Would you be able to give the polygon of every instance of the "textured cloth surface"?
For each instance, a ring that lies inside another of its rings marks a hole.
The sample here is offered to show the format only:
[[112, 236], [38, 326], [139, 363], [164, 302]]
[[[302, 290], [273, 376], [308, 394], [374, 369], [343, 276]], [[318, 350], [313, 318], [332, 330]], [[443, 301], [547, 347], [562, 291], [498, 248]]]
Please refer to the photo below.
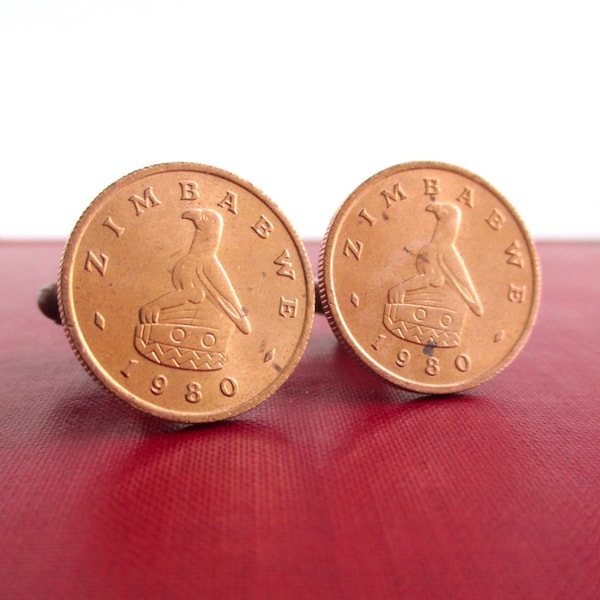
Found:
[[479, 598], [600, 599], [600, 274], [600, 244], [539, 244], [544, 288], [539, 317], [530, 340], [516, 360], [496, 378], [461, 395], [432, 398], [404, 392], [377, 379], [343, 354], [322, 315], [317, 317], [309, 346], [297, 370], [278, 392], [259, 407], [226, 423], [185, 427], [161, 421], [130, 408], [88, 377], [72, 353], [61, 328], [43, 317], [34, 305], [38, 289], [55, 279], [62, 244], [0, 243], [0, 370], [0, 596], [8, 598]]

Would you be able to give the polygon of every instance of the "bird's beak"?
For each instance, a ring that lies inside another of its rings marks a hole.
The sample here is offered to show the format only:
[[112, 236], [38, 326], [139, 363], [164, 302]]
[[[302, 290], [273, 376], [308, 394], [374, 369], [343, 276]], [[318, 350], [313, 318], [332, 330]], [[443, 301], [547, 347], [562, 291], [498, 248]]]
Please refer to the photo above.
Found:
[[439, 211], [439, 207], [434, 203], [432, 203], [428, 205], [425, 210], [431, 212], [436, 213]]
[[203, 209], [199, 209], [195, 208], [197, 209], [192, 209], [188, 210], [181, 215], [181, 218], [188, 219], [194, 221], [196, 220], [198, 214]]

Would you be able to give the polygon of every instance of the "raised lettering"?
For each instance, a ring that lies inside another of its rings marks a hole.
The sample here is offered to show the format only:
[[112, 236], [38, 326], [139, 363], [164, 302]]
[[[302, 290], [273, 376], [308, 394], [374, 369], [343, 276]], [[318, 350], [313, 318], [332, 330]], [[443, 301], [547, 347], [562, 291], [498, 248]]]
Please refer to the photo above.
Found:
[[237, 205], [237, 194], [231, 191], [227, 191], [224, 198], [216, 205], [222, 208], [226, 208], [230, 212], [236, 215], [238, 214]]
[[395, 362], [397, 366], [402, 368], [408, 365], [408, 364], [410, 360], [410, 353], [407, 349], [403, 349], [398, 352], [397, 357]]
[[279, 315], [284, 318], [289, 318], [291, 319], [296, 318], [297, 314], [298, 299], [288, 300], [281, 296], [280, 300]]
[[524, 263], [523, 258], [522, 252], [520, 250], [520, 245], [516, 239], [505, 251], [504, 253], [509, 256], [507, 264], [513, 265], [519, 268], [523, 268]]
[[226, 377], [221, 381], [220, 386], [220, 390], [223, 395], [229, 398], [234, 397], [238, 390], [238, 383], [234, 378], [230, 377]]
[[105, 275], [108, 263], [108, 256], [102, 253], [101, 253], [99, 258], [92, 250], [88, 250], [87, 256], [84, 267], [87, 271], [91, 272], [95, 269], [101, 276]]
[[181, 190], [181, 201], [193, 201], [198, 200], [200, 196], [197, 182], [193, 180], [183, 180], [179, 182]]
[[371, 345], [371, 346], [374, 350], [379, 351], [381, 347], [381, 343], [386, 339], [386, 335], [378, 334], [377, 339]]
[[372, 227], [376, 221], [376, 219], [369, 214], [365, 208], [364, 209], [363, 207], [359, 213], [359, 217], [363, 218], [368, 224]]
[[496, 209], [494, 209], [491, 214], [486, 220], [488, 224], [493, 230], [497, 231], [501, 229], [505, 222], [505, 217]]
[[125, 378], [129, 378], [131, 369], [140, 362], [134, 359], [130, 359], [128, 364], [122, 371], [121, 369], [121, 373]]
[[186, 388], [185, 401], [192, 403], [199, 403], [202, 399], [201, 384], [196, 382], [191, 382], [187, 384]]
[[467, 207], [472, 208], [473, 206], [473, 191], [471, 188], [465, 187], [463, 191], [456, 199], [459, 202], [463, 202]]
[[165, 375], [158, 375], [153, 379], [150, 387], [150, 391], [155, 395], [159, 395], [163, 393], [168, 385], [168, 381]]
[[343, 250], [343, 254], [348, 257], [351, 255], [357, 260], [360, 260], [360, 258], [363, 246], [363, 243], [359, 241], [353, 241], [347, 238], [344, 245]]
[[440, 374], [440, 369], [439, 360], [435, 357], [430, 356], [426, 361], [425, 373], [430, 376], [436, 376]]
[[383, 197], [386, 204], [386, 208], [390, 208], [393, 202], [401, 201], [406, 199], [408, 197], [402, 190], [399, 183], [395, 183], [393, 187], [393, 192], [391, 193], [386, 190], [382, 190], [380, 193]]
[[455, 366], [457, 370], [463, 373], [467, 372], [469, 370], [471, 363], [470, 357], [465, 354], [461, 354], [456, 357], [455, 362]]
[[132, 195], [128, 200], [135, 206], [136, 216], [140, 216], [145, 209], [152, 208], [157, 206], [161, 204], [154, 194], [152, 187], [148, 187], [143, 191], [143, 198], [136, 194]]
[[424, 195], [430, 196], [440, 194], [441, 192], [440, 184], [439, 179], [435, 178], [424, 178]]
[[115, 234], [117, 238], [121, 236], [125, 230], [124, 228], [119, 226], [113, 221], [111, 215], [104, 220], [103, 225], [104, 226], [108, 228], [115, 233]]
[[511, 282], [509, 289], [508, 298], [510, 302], [520, 304], [524, 302], [525, 296], [525, 290], [526, 290], [525, 286], [518, 286], [512, 283]]
[[290, 260], [290, 254], [288, 250], [284, 248], [283, 252], [272, 262], [280, 267], [277, 271], [277, 276], [287, 277], [293, 280], [295, 280], [296, 275], [291, 261]]
[[274, 230], [274, 226], [270, 222], [265, 216], [261, 215], [261, 216], [257, 223], [250, 228], [259, 236], [259, 237], [263, 239], [267, 239], [270, 233]]

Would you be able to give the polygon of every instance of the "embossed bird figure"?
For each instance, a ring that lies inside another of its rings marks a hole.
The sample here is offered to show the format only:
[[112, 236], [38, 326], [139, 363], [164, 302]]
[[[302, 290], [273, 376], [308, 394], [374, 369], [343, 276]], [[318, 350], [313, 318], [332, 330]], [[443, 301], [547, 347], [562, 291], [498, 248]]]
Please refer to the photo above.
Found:
[[182, 213], [182, 218], [191, 220], [196, 228], [189, 253], [177, 261], [172, 272], [172, 280], [175, 290], [149, 303], [140, 310], [141, 323], [157, 323], [161, 310], [170, 309], [187, 303], [200, 304], [208, 296], [237, 327], [242, 333], [249, 334], [251, 330], [249, 321], [234, 288], [217, 255], [222, 235], [223, 221], [219, 213], [209, 209], [195, 208]]
[[453, 204], [441, 202], [432, 202], [425, 210], [434, 214], [437, 220], [436, 226], [430, 242], [418, 251], [416, 259], [416, 267], [418, 274], [391, 288], [388, 293], [388, 300], [392, 303], [402, 302], [406, 292], [429, 287], [439, 288], [446, 284], [461, 297], [475, 315], [479, 316], [483, 315], [483, 309], [463, 260], [456, 247], [455, 243], [460, 226], [461, 214], [457, 206]]

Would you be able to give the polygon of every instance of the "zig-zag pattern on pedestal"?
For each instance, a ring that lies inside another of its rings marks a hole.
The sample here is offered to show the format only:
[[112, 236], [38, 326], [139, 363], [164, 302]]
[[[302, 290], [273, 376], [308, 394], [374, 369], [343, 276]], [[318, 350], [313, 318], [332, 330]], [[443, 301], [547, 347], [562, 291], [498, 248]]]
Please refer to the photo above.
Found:
[[458, 345], [460, 340], [459, 336], [456, 332], [452, 332], [425, 326], [420, 326], [410, 322], [404, 321], [397, 321], [393, 323], [389, 322], [388, 329], [400, 338], [423, 345], [429, 345], [439, 347], [454, 347]]
[[136, 336], [135, 341], [136, 349], [146, 358], [159, 364], [187, 370], [202, 371], [208, 371], [217, 370], [223, 368], [226, 358], [225, 354], [220, 352], [211, 352], [200, 350], [181, 348], [155, 342], [146, 344], [141, 337]]

